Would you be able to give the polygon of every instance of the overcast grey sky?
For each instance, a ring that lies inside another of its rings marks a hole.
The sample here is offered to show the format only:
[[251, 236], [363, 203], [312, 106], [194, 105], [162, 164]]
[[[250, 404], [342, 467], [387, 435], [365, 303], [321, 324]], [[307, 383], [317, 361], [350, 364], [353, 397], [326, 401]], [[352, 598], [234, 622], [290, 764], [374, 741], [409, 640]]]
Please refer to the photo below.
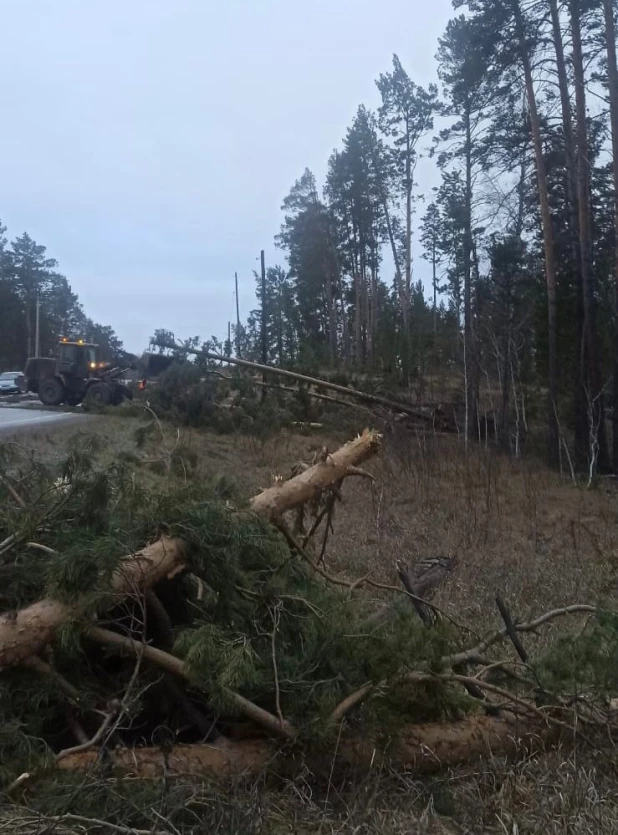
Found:
[[283, 257], [272, 245], [281, 220], [280, 204], [306, 165], [322, 180], [331, 150], [338, 145], [359, 104], [377, 106], [376, 76], [389, 68], [395, 51], [414, 80], [423, 85], [435, 80], [436, 42], [452, 12], [449, 0], [354, 0], [219, 0], [0, 0], [3, 38], [0, 53], [0, 97], [3, 117], [0, 132], [0, 216], [12, 237], [26, 230], [57, 259], [91, 317], [115, 328], [129, 350], [142, 350], [156, 327], [169, 328], [179, 337], [225, 335], [228, 320], [234, 317], [233, 274], [239, 272], [241, 316], [254, 304], [252, 272], [262, 247], [270, 265]]

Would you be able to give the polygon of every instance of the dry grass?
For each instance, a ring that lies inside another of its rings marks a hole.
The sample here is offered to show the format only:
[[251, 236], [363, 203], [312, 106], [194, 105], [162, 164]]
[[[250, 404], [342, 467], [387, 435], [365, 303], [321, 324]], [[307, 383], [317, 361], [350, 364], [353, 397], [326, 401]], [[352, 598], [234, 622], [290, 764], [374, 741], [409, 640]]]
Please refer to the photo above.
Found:
[[477, 835], [484, 833], [495, 835], [610, 835], [618, 831], [618, 798], [615, 791], [615, 775], [598, 766], [592, 758], [569, 752], [556, 751], [515, 764], [497, 760], [487, 760], [481, 768], [450, 771], [431, 781], [419, 782], [409, 775], [368, 775], [364, 781], [338, 788], [325, 803], [324, 795], [307, 794], [295, 788], [295, 817], [301, 828], [273, 829], [274, 832], [333, 833], [362, 833], [368, 835], [412, 835]]
[[384, 581], [394, 580], [393, 562], [396, 557], [412, 562], [420, 557], [438, 555], [456, 556], [460, 563], [453, 579], [440, 594], [440, 604], [477, 624], [495, 610], [495, 592], [503, 594], [521, 617], [570, 602], [596, 602], [615, 576], [618, 537], [615, 512], [615, 490], [607, 485], [591, 490], [580, 489], [535, 461], [516, 461], [489, 449], [471, 448], [467, 456], [462, 445], [456, 438], [401, 435], [386, 439], [384, 455], [372, 466], [380, 485], [371, 507], [366, 497], [367, 485], [356, 483], [346, 486], [347, 505], [341, 508], [330, 566], [339, 571], [361, 575], [370, 571]]

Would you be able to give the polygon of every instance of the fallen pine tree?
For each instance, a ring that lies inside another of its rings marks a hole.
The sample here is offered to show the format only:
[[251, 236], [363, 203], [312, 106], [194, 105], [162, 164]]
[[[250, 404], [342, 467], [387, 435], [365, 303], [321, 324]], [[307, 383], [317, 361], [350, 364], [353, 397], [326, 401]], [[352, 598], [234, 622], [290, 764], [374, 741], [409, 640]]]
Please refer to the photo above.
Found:
[[[326, 400], [341, 405], [348, 405], [362, 403], [383, 407], [391, 413], [405, 416], [433, 428], [457, 433], [458, 427], [452, 417], [446, 415], [438, 405], [428, 409], [414, 406], [404, 399], [398, 399], [356, 389], [327, 380], [313, 377], [276, 366], [263, 364], [235, 357], [223, 355], [204, 349], [195, 349], [173, 343], [160, 343], [161, 347], [173, 350], [175, 357], [186, 357], [189, 353], [201, 359], [230, 364], [239, 368], [261, 373], [265, 377], [270, 375], [294, 381], [306, 387], [302, 390], [308, 396]], [[161, 356], [154, 354], [146, 354], [141, 361], [145, 373], [149, 372], [149, 367], [153, 362], [158, 369], [161, 363]], [[345, 401], [325, 396], [322, 390], [335, 392], [349, 399]], [[171, 365], [174, 357], [165, 357], [165, 364]], [[263, 379], [258, 385], [269, 388]], [[288, 388], [288, 393], [295, 390]], [[280, 391], [286, 391], [283, 386]]]
[[[358, 771], [377, 770], [386, 765], [424, 775], [493, 755], [523, 754], [540, 748], [559, 737], [556, 729], [550, 725], [505, 713], [502, 717], [474, 716], [449, 723], [426, 723], [422, 725], [402, 725], [395, 736], [388, 740], [379, 736], [343, 738], [337, 748], [336, 755], [339, 764]], [[117, 776], [157, 779], [166, 774], [171, 777], [199, 776], [204, 777], [260, 775], [269, 768], [283, 775], [289, 775], [300, 769], [301, 758], [266, 740], [231, 740], [222, 739], [210, 744], [176, 745], [167, 753], [159, 747], [118, 748], [110, 752], [109, 763]], [[58, 761], [58, 768], [63, 771], [78, 772], [97, 767], [98, 755], [95, 750], [70, 753]], [[324, 767], [325, 753], [303, 752], [302, 765], [318, 772]]]
[[[574, 722], [588, 730], [613, 724], [613, 715], [605, 699], [609, 685], [603, 664], [618, 635], [617, 617], [585, 603], [556, 610], [519, 624], [500, 600], [505, 627], [470, 645], [455, 618], [425, 599], [455, 566], [443, 557], [396, 568], [402, 586], [334, 575], [318, 557], [315, 539], [347, 477], [369, 475], [358, 466], [379, 450], [379, 436], [366, 432], [336, 451], [323, 450], [314, 462], [295, 467], [293, 476], [262, 491], [248, 503], [233, 501], [225, 484], [160, 483], [156, 488], [140, 486], [133, 465], [100, 466], [94, 446], [80, 441], [59, 470], [48, 470], [17, 449], [5, 455], [0, 489], [4, 488], [0, 533], [0, 579], [4, 580], [5, 613], [0, 618], [0, 776], [14, 792], [29, 785], [29, 777], [55, 769], [68, 772], [105, 761], [122, 773], [150, 776], [163, 764], [166, 774], [258, 771], [273, 760], [290, 765], [320, 750], [331, 768], [333, 749], [343, 763], [362, 767], [382, 759], [421, 772], [492, 753], [513, 753], [570, 733]], [[560, 647], [542, 661], [514, 661], [496, 648], [513, 645], [521, 655], [524, 636], [566, 616], [593, 618], [593, 625], [569, 644], [573, 664], [564, 665]], [[597, 688], [597, 698], [572, 698], [569, 678], [581, 674], [585, 657], [588, 695]], [[382, 600], [394, 592], [402, 599], [396, 606]], [[297, 517], [298, 508], [310, 508], [309, 519]], [[366, 590], [382, 595], [374, 602]]]

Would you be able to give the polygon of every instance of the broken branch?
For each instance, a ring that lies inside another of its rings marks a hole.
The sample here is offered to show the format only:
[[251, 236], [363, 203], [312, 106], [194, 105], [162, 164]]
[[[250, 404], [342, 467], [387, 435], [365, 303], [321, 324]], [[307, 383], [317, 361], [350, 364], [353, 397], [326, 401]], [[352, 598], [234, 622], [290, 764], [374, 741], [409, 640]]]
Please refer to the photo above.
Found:
[[[156, 664], [168, 672], [193, 682], [183, 661], [171, 654], [133, 639], [99, 627], [91, 626], [86, 629], [86, 634], [93, 640], [99, 643], [113, 646], [123, 651], [133, 654], [142, 653], [142, 657]], [[226, 688], [226, 694], [230, 699], [239, 712], [276, 735], [292, 740], [298, 732], [286, 721], [280, 722], [278, 718], [239, 694]]]
[[378, 450], [381, 437], [379, 433], [366, 430], [363, 434], [326, 457], [326, 461], [320, 461], [287, 481], [269, 488], [253, 498], [251, 502], [251, 509], [275, 523], [288, 510], [312, 500], [321, 492], [346, 476], [350, 466], [354, 466], [372, 456]]

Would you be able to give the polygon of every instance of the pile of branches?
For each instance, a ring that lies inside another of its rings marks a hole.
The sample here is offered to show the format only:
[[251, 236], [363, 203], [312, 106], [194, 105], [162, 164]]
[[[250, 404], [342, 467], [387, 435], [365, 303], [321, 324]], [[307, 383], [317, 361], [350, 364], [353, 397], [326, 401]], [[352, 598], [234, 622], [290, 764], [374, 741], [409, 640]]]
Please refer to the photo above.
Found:
[[[366, 767], [382, 759], [421, 773], [488, 753], [521, 750], [582, 728], [587, 735], [614, 722], [610, 695], [618, 686], [618, 672], [610, 662], [618, 642], [618, 616], [589, 604], [575, 604], [543, 614], [529, 623], [515, 623], [503, 600], [497, 599], [505, 627], [492, 634], [477, 637], [426, 598], [457, 568], [447, 557], [426, 560], [411, 568], [397, 562], [398, 585], [388, 586], [368, 576], [352, 579], [331, 574], [325, 559], [325, 543], [346, 478], [374, 478], [359, 465], [379, 451], [380, 435], [367, 431], [336, 451], [324, 450], [244, 504], [221, 482], [142, 485], [133, 465], [99, 465], [95, 440], [79, 435], [65, 460], [47, 467], [16, 444], [3, 445], [0, 473], [0, 780], [13, 799], [29, 793], [47, 775], [97, 769], [140, 776], [260, 772], [267, 767], [286, 772], [313, 757], [317, 767], [332, 768], [332, 751], [348, 765]], [[572, 615], [589, 619], [575, 637], [560, 638], [541, 659], [530, 658], [523, 637], [558, 619]], [[496, 657], [497, 647], [512, 649]]]

